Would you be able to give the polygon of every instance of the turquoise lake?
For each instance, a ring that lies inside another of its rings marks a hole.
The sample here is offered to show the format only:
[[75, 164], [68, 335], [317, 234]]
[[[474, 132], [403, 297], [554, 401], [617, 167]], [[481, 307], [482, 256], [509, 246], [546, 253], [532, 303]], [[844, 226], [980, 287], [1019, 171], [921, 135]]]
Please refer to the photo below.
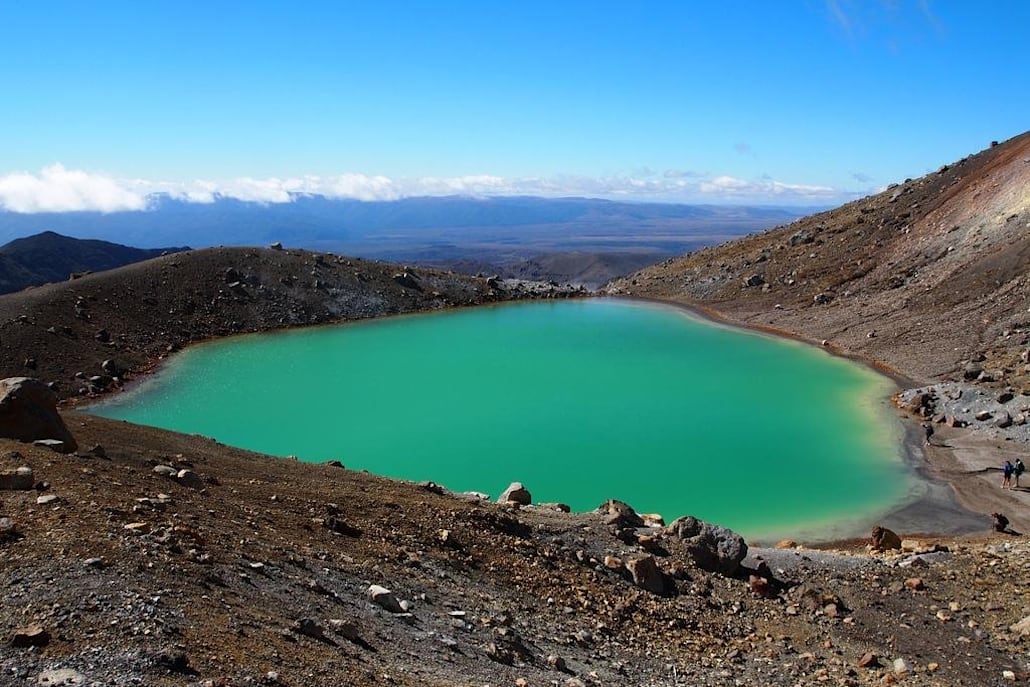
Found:
[[902, 431], [888, 401], [893, 382], [867, 368], [806, 345], [713, 324], [675, 308], [621, 300], [593, 299], [513, 304], [382, 319], [221, 340], [187, 349], [134, 389], [88, 410], [95, 414], [212, 437], [226, 444], [316, 462], [339, 458], [347, 467], [410, 480], [432, 480], [456, 491], [476, 490], [496, 497], [511, 481], [523, 481], [537, 502], [565, 502], [575, 510], [592, 510], [608, 497], [622, 499], [641, 512], [659, 512], [668, 520], [688, 514], [729, 526], [752, 538], [866, 528], [877, 515], [910, 497], [916, 480], [904, 461]]

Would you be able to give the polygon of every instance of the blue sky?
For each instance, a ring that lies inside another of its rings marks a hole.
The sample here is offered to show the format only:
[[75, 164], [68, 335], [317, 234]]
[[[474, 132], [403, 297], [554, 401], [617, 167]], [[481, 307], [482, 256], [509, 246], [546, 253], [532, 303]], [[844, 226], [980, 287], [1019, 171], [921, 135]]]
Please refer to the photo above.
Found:
[[1030, 3], [1000, 0], [984, 3], [919, 0], [787, 0], [783, 2], [488, 2], [321, 2], [28, 3], [0, 0], [0, 204], [16, 211], [134, 207], [150, 192], [166, 191], [204, 203], [218, 193], [267, 202], [287, 201], [292, 191], [373, 198], [450, 192], [568, 194], [693, 202], [833, 203], [920, 174], [1026, 130], [1030, 117], [1030, 51], [1026, 43]]

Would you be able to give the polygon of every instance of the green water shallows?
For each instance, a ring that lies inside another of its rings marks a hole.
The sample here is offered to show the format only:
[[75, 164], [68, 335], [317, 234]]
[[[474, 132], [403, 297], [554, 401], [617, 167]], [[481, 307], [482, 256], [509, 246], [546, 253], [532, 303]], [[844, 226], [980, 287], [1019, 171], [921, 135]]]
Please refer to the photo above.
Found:
[[612, 496], [667, 519], [689, 513], [755, 535], [796, 532], [829, 523], [868, 518], [905, 497], [912, 483], [901, 453], [900, 428], [887, 407], [891, 382], [866, 368], [801, 344], [714, 325], [668, 307], [610, 299], [504, 305], [228, 339], [188, 349], [133, 391], [90, 409], [96, 414], [212, 437], [231, 445], [313, 461], [340, 458], [348, 467], [399, 478], [436, 481], [455, 491], [476, 490], [496, 494], [514, 479], [526, 483], [536, 502], [559, 501], [585, 511]]

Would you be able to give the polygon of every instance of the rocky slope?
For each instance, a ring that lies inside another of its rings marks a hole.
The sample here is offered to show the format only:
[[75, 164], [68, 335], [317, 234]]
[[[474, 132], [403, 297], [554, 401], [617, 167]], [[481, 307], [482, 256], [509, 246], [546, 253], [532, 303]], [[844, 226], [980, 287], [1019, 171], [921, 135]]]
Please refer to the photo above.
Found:
[[611, 285], [612, 292], [680, 302], [712, 309], [733, 321], [796, 333], [813, 341], [826, 341], [841, 350], [883, 363], [918, 379], [976, 377], [981, 373], [999, 383], [1030, 389], [1026, 355], [1030, 317], [1030, 131], [924, 176], [889, 187], [883, 192], [766, 232], [697, 252], [644, 269]]
[[524, 298], [565, 297], [582, 293], [576, 288], [472, 277], [436, 270], [424, 270], [322, 253], [276, 249], [219, 248], [178, 253], [73, 280], [0, 297], [0, 377], [33, 376], [53, 385], [61, 398], [89, 395], [111, 389], [130, 374], [144, 370], [165, 355], [191, 343], [234, 334]]
[[[332, 465], [308, 465], [232, 449], [207, 440], [71, 413], [65, 416], [82, 449], [72, 456], [0, 439], [0, 469], [31, 467], [35, 489], [0, 491], [0, 683], [122, 685], [769, 685], [828, 684], [994, 685], [1027, 678], [1025, 633], [1030, 596], [1024, 583], [1027, 545], [1016, 537], [949, 543], [950, 553], [927, 541], [908, 544], [928, 554], [868, 554], [862, 545], [840, 553], [797, 549], [751, 551], [742, 568], [728, 575], [686, 543], [675, 528], [648, 527], [618, 505], [599, 514], [571, 515], [546, 507], [499, 506], [447, 493], [434, 485], [392, 481]], [[372, 584], [389, 589], [393, 596], [369, 597]]]

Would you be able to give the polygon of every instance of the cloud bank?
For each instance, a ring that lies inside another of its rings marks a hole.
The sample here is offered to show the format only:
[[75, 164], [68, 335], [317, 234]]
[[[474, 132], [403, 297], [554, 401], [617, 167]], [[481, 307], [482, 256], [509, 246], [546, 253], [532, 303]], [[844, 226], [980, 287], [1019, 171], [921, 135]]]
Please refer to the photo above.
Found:
[[637, 175], [598, 177], [565, 175], [546, 178], [508, 178], [490, 175], [474, 175], [449, 177], [394, 178], [352, 172], [333, 176], [242, 178], [219, 181], [162, 182], [139, 179], [123, 179], [101, 173], [67, 169], [56, 163], [36, 173], [18, 171], [0, 176], [0, 209], [18, 213], [89, 211], [110, 212], [145, 210], [160, 195], [194, 203], [214, 203], [219, 197], [264, 204], [289, 203], [301, 196], [322, 196], [332, 199], [351, 199], [365, 201], [388, 201], [407, 197], [460, 195], [475, 196], [529, 195], [550, 197], [581, 196], [629, 200], [698, 203], [724, 202], [798, 204], [839, 202], [864, 194], [820, 185], [786, 183], [764, 177], [756, 181], [680, 170], [644, 171]]

